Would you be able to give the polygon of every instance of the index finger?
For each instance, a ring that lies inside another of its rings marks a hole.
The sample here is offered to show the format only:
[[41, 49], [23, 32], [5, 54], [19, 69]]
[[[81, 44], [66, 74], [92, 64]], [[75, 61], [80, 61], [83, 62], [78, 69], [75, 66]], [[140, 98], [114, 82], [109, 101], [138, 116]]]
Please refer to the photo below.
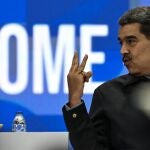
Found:
[[75, 52], [72, 60], [72, 64], [70, 70], [71, 71], [78, 68], [79, 64], [78, 56], [78, 52], [76, 50]]

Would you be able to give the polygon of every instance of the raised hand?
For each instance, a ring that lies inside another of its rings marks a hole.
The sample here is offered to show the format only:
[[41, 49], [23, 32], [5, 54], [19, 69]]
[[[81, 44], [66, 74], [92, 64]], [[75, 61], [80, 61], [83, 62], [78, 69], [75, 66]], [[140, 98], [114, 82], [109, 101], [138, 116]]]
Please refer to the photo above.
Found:
[[84, 84], [84, 83], [89, 81], [89, 79], [92, 75], [92, 72], [91, 71], [85, 72], [84, 69], [85, 68], [88, 57], [88, 55], [85, 55], [80, 65], [79, 63], [78, 54], [79, 53], [75, 52], [72, 62], [72, 64], [69, 72], [67, 78], [68, 82], [69, 96], [69, 106], [72, 107], [80, 103], [81, 103], [81, 98], [83, 94]]

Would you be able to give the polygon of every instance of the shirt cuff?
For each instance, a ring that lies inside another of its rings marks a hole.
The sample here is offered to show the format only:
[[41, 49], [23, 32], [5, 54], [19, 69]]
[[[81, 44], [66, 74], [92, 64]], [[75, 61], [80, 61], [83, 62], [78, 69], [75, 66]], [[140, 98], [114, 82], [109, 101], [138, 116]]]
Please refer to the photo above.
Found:
[[78, 104], [72, 107], [69, 107], [68, 104], [68, 102], [65, 106], [66, 111], [69, 111], [73, 109], [78, 107], [83, 104], [83, 100], [82, 99], [81, 103]]

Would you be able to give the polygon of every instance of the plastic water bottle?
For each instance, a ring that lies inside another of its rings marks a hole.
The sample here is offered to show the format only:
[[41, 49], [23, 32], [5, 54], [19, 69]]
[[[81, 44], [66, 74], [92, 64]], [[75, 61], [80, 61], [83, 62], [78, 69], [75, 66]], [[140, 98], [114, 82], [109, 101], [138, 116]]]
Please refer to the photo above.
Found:
[[13, 121], [12, 130], [14, 132], [26, 132], [26, 122], [22, 112], [16, 112], [16, 115]]

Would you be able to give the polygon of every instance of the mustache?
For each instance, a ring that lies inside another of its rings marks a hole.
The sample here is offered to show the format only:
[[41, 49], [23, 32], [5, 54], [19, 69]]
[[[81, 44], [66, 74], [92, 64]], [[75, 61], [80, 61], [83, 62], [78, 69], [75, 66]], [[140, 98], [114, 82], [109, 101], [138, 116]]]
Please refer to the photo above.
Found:
[[125, 62], [132, 60], [132, 56], [129, 54], [124, 54], [122, 58], [122, 61]]

